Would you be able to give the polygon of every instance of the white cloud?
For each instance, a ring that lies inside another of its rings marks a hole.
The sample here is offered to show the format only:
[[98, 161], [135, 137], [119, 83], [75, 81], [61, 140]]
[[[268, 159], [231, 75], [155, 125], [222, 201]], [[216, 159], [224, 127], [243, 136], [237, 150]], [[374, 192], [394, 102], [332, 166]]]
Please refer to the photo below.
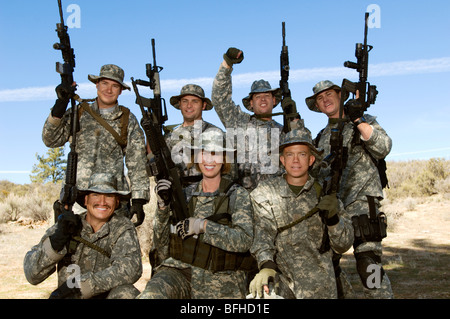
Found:
[[[373, 64], [369, 65], [369, 77], [395, 76], [413, 74], [433, 73], [450, 72], [450, 57], [444, 57], [440, 58]], [[304, 82], [318, 80], [325, 78], [333, 79], [338, 78], [354, 78], [358, 76], [355, 70], [347, 68], [343, 67], [328, 67], [291, 70], [289, 75], [289, 82], [293, 83], [298, 82]], [[16, 102], [46, 100], [53, 100], [57, 98], [53, 86], [46, 86], [44, 87], [34, 87], [4, 90], [0, 90], [0, 102]], [[237, 88], [246, 87], [255, 79], [262, 78], [270, 82], [279, 80], [279, 71], [256, 72], [241, 74], [233, 74], [233, 86]], [[201, 77], [203, 78], [179, 79], [175, 79], [161, 80], [161, 86], [165, 92], [173, 92], [177, 93], [180, 87], [187, 83], [196, 83], [205, 87], [211, 86], [213, 81], [213, 77]], [[95, 86], [89, 82], [78, 84], [77, 93], [84, 98], [92, 98], [96, 96]], [[135, 93], [126, 91], [122, 94], [133, 94]], [[126, 84], [131, 86], [131, 82]]]

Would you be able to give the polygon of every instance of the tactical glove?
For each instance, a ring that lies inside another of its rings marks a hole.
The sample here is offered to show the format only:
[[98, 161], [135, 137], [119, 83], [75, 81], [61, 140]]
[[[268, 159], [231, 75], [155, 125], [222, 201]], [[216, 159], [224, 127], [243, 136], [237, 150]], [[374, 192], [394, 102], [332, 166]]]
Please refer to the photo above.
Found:
[[58, 99], [56, 100], [51, 113], [53, 117], [62, 118], [67, 108], [69, 101], [73, 94], [73, 91], [64, 86], [65, 85], [59, 84], [55, 89]]
[[145, 218], [145, 213], [143, 207], [146, 203], [147, 201], [144, 199], [132, 199], [132, 205], [130, 211], [130, 218], [132, 218], [136, 213], [137, 219], [136, 223], [134, 223], [135, 227], [136, 227], [142, 224]]
[[205, 229], [204, 230], [205, 224], [205, 219], [199, 218], [190, 217], [177, 223], [175, 227], [177, 232], [178, 236], [184, 239], [188, 236], [195, 235], [193, 234], [197, 235], [201, 233], [204, 233]]
[[62, 213], [58, 217], [57, 222], [56, 229], [55, 233], [50, 236], [49, 237], [52, 248], [56, 251], [61, 251], [69, 240], [70, 240], [72, 236], [77, 234], [81, 231], [82, 225], [80, 216], [73, 213], [74, 212], [62, 210]]
[[339, 210], [339, 203], [337, 197], [335, 193], [332, 194], [323, 196], [317, 206], [323, 213], [322, 215], [325, 219], [325, 223], [327, 226], [331, 226], [336, 224], [339, 222], [339, 218], [338, 214]]
[[269, 280], [274, 280], [277, 273], [277, 271], [273, 269], [269, 268], [264, 268], [259, 271], [259, 272], [250, 283], [249, 288], [250, 293], [252, 294], [254, 298], [259, 297], [259, 298], [263, 298], [263, 290], [264, 286], [269, 284]]
[[234, 66], [232, 65], [241, 63], [244, 58], [244, 52], [236, 48], [230, 47], [227, 51], [223, 56], [223, 58], [230, 67]]
[[354, 99], [352, 99], [345, 103], [344, 108], [345, 114], [347, 114], [350, 119], [353, 123], [358, 119], [362, 117], [364, 113], [363, 107], [359, 101]]
[[67, 281], [62, 284], [62, 285], [52, 292], [50, 296], [49, 295], [49, 299], [71, 299], [80, 298], [81, 296], [81, 291], [80, 289], [75, 287], [71, 288], [68, 288]]
[[157, 199], [159, 208], [162, 208], [169, 205], [171, 200], [172, 194], [172, 184], [170, 180], [163, 179], [159, 179], [161, 180], [158, 180], [156, 185], [155, 188], [155, 192], [157, 195]]

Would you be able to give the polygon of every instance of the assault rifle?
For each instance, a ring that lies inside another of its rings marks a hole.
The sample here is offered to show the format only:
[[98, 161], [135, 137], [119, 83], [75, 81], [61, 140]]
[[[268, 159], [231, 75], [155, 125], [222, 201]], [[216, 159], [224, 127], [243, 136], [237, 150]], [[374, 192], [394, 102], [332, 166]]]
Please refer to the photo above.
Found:
[[[289, 65], [289, 60], [288, 47], [285, 41], [285, 22], [282, 22], [282, 48], [280, 56], [280, 72], [281, 78], [279, 82], [282, 96], [283, 99], [287, 97], [291, 98], [291, 94], [288, 82], [290, 66]], [[297, 111], [295, 103], [283, 107], [283, 125], [284, 123], [283, 131], [287, 132], [291, 130], [291, 121], [295, 119], [300, 119], [300, 115]]]
[[[150, 81], [138, 80], [131, 79], [133, 88], [136, 95], [136, 102], [140, 107], [142, 115], [141, 125], [145, 133], [147, 141], [152, 153], [152, 157], [148, 165], [149, 175], [154, 176], [156, 180], [165, 179], [170, 180], [172, 184], [172, 191], [158, 194], [167, 202], [170, 200], [170, 204], [174, 214], [173, 224], [190, 217], [189, 216], [184, 194], [182, 190], [181, 180], [179, 171], [171, 157], [171, 153], [165, 141], [163, 134], [163, 125], [167, 118], [167, 114], [165, 100], [161, 98], [159, 73], [163, 68], [156, 65], [155, 44], [155, 40], [151, 39], [153, 58], [153, 66], [150, 64], [146, 64], [146, 74]], [[138, 90], [137, 85], [148, 87], [153, 90], [154, 98], [146, 98], [140, 95]]]
[[76, 178], [77, 174], [77, 163], [78, 157], [76, 151], [77, 121], [78, 123], [77, 115], [78, 117], [77, 107], [75, 101], [75, 96], [76, 86], [72, 85], [74, 81], [73, 76], [75, 65], [75, 56], [73, 48], [71, 47], [69, 35], [67, 31], [68, 27], [64, 25], [64, 20], [63, 16], [61, 0], [58, 0], [60, 19], [60, 23], [57, 23], [57, 27], [56, 31], [59, 38], [60, 42], [53, 45], [53, 48], [61, 51], [64, 63], [56, 62], [56, 72], [60, 74], [61, 78], [61, 83], [65, 90], [70, 93], [71, 109], [71, 122], [72, 138], [70, 144], [70, 151], [68, 155], [67, 166], [66, 170], [65, 183], [60, 196], [60, 211], [56, 202], [54, 206], [55, 222], [62, 209], [63, 210], [72, 212], [73, 203], [75, 203], [77, 196]]
[[359, 74], [359, 82], [355, 83], [344, 78], [341, 89], [342, 90], [341, 97], [346, 96], [346, 92], [360, 95], [357, 98], [358, 103], [363, 110], [365, 112], [370, 105], [375, 103], [378, 92], [376, 86], [372, 85], [367, 81], [368, 75], [368, 67], [369, 53], [373, 48], [373, 46], [367, 44], [368, 22], [369, 13], [367, 11], [365, 14], [364, 43], [356, 43], [355, 54], [357, 61], [356, 63], [349, 61], [344, 62], [344, 66], [348, 68], [355, 69]]

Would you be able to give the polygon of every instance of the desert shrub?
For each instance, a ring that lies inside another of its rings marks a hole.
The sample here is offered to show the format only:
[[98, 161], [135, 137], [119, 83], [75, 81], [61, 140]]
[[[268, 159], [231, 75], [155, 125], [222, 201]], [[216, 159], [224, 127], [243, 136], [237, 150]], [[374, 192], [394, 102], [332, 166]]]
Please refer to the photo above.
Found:
[[53, 202], [45, 199], [42, 195], [38, 189], [34, 189], [28, 196], [24, 197], [21, 203], [21, 211], [20, 213], [22, 217], [30, 218], [34, 221], [45, 221], [50, 217], [53, 212]]
[[432, 159], [425, 161], [389, 162], [387, 164], [387, 172], [390, 188], [385, 191], [387, 197], [391, 199], [410, 197], [417, 197], [428, 196], [440, 193], [444, 193], [448, 192], [449, 188], [445, 181], [449, 177], [450, 165], [450, 161], [447, 161], [441, 158], [432, 158]]
[[21, 204], [22, 197], [18, 196], [13, 193], [10, 193], [5, 199], [4, 201], [0, 203], [0, 222], [16, 221], [19, 217], [20, 214]]
[[17, 185], [9, 182], [1, 181], [0, 184], [0, 190], [5, 196], [0, 202], [0, 222], [16, 221], [21, 217], [29, 218], [35, 221], [47, 220], [51, 216], [53, 203], [57, 199], [59, 198], [60, 184], [47, 183], [45, 184], [35, 184]]

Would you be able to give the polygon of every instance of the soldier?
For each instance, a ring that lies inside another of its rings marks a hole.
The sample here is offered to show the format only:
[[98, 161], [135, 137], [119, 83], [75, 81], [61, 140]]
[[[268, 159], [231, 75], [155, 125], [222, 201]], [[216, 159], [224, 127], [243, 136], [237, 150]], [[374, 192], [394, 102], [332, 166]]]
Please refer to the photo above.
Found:
[[55, 270], [58, 264], [58, 288], [51, 294], [50, 298], [54, 299], [121, 298], [134, 298], [140, 293], [133, 285], [140, 277], [142, 273], [142, 265], [140, 247], [135, 227], [127, 217], [116, 215], [115, 210], [120, 204], [120, 200], [129, 199], [130, 192], [118, 190], [116, 177], [111, 174], [97, 173], [92, 175], [87, 189], [80, 191], [80, 197], [84, 199], [84, 205], [88, 210], [79, 215], [65, 212], [60, 215], [56, 224], [49, 228], [39, 243], [33, 247], [26, 255], [24, 259], [24, 270], [26, 278], [31, 284], [36, 285], [48, 278]]
[[[82, 102], [79, 108], [79, 126], [76, 149], [78, 156], [77, 175], [76, 179], [78, 188], [87, 188], [90, 176], [97, 172], [110, 172], [116, 176], [119, 190], [127, 191], [131, 189], [132, 204], [130, 217], [136, 213], [139, 221], [144, 219], [143, 205], [149, 201], [149, 189], [150, 185], [145, 166], [146, 161], [144, 135], [135, 116], [125, 107], [118, 104], [118, 98], [124, 88], [130, 90], [130, 87], [123, 82], [124, 72], [119, 66], [108, 64], [101, 67], [99, 76], [88, 75], [88, 79], [96, 85], [97, 91], [97, 97], [93, 103]], [[52, 110], [43, 127], [42, 138], [47, 147], [59, 147], [64, 145], [69, 139], [71, 135], [71, 110], [66, 110], [70, 97], [60, 84], [56, 89], [58, 97]], [[129, 186], [124, 173], [124, 158], [131, 186]], [[124, 204], [121, 210], [127, 215], [128, 213]]]
[[[283, 133], [283, 126], [272, 119], [272, 110], [282, 99], [280, 88], [272, 89], [269, 82], [261, 79], [253, 82], [249, 95], [242, 99], [243, 104], [253, 115], [244, 111], [232, 101], [232, 89], [231, 74], [233, 65], [241, 62], [244, 57], [242, 50], [230, 47], [223, 57], [224, 59], [214, 80], [212, 90], [212, 101], [219, 117], [228, 133], [232, 132], [239, 137], [237, 145], [244, 147], [247, 158], [241, 158], [239, 149], [236, 157], [239, 174], [239, 183], [250, 191], [256, 187], [259, 181], [274, 176], [283, 174], [279, 165], [278, 154], [278, 145]], [[297, 122], [299, 128], [305, 128], [302, 119]], [[290, 99], [284, 98], [282, 103], [295, 103]]]
[[[263, 291], [269, 295], [268, 283], [270, 279], [275, 279], [276, 294], [284, 298], [338, 298], [332, 260], [332, 251], [345, 253], [350, 247], [353, 240], [353, 231], [351, 223], [342, 205], [335, 195], [326, 195], [321, 198], [321, 185], [307, 172], [320, 154], [313, 145], [310, 133], [304, 130], [293, 129], [285, 135], [280, 145], [280, 160], [286, 171], [285, 175], [261, 182], [250, 195], [255, 217], [255, 236], [251, 251], [255, 257], [260, 270], [250, 284], [250, 291], [254, 297], [263, 297]], [[320, 252], [323, 243], [324, 231], [328, 237], [327, 243], [331, 249]]]
[[[223, 176], [230, 168], [230, 164], [226, 159], [226, 152], [233, 151], [224, 147], [224, 133], [218, 128], [206, 130], [201, 136], [202, 143], [198, 148], [194, 148], [195, 153], [193, 159], [197, 168], [202, 174], [202, 180], [185, 188], [186, 199], [190, 217], [177, 223], [174, 228], [171, 221], [171, 212], [168, 206], [158, 195], [158, 209], [156, 213], [154, 225], [154, 242], [159, 254], [159, 259], [164, 261], [155, 270], [154, 274], [139, 298], [159, 299], [164, 298], [176, 299], [221, 298], [244, 298], [246, 294], [246, 269], [251, 267], [254, 261], [249, 252], [253, 237], [252, 208], [247, 190]], [[157, 183], [157, 193], [170, 189], [170, 182], [163, 179]]]
[[[165, 134], [165, 140], [171, 152], [172, 159], [179, 168], [183, 186], [187, 186], [201, 179], [201, 174], [195, 167], [187, 168], [187, 165], [191, 160], [189, 155], [183, 156], [183, 150], [189, 147], [193, 144], [193, 140], [198, 139], [200, 134], [207, 129], [212, 128], [216, 126], [202, 119], [202, 112], [211, 110], [213, 106], [210, 99], [206, 97], [204, 91], [199, 85], [193, 84], [188, 84], [183, 86], [179, 94], [170, 98], [170, 104], [180, 111], [183, 117], [183, 123], [175, 127], [169, 132]], [[146, 152], [151, 153], [149, 147]]]
[[[342, 114], [346, 122], [343, 128], [343, 146], [346, 154], [347, 154], [339, 188], [339, 197], [343, 201], [345, 209], [352, 217], [353, 224], [371, 229], [370, 234], [363, 238], [356, 235], [360, 233], [359, 226], [355, 228], [354, 254], [356, 259], [357, 269], [364, 287], [364, 293], [367, 298], [394, 298], [388, 276], [384, 271], [381, 263], [382, 249], [380, 229], [384, 226], [379, 214], [380, 201], [383, 197], [383, 192], [378, 170], [374, 160], [382, 159], [388, 155], [392, 146], [392, 140], [378, 123], [375, 117], [368, 114], [363, 114], [360, 107], [355, 107], [349, 100]], [[337, 127], [341, 98], [345, 101], [347, 97], [341, 96], [341, 88], [330, 81], [326, 80], [318, 83], [313, 87], [314, 94], [305, 100], [309, 109], [316, 112], [322, 112], [328, 116], [328, 124], [315, 139], [315, 143], [318, 147], [323, 148], [326, 154], [330, 154], [330, 139], [331, 129]], [[370, 221], [379, 226], [377, 230], [368, 225], [369, 221], [368, 217], [370, 210], [376, 216]], [[325, 178], [329, 173], [329, 169], [320, 169], [319, 178]], [[378, 270], [374, 268], [369, 265], [378, 266]], [[375, 274], [374, 282], [370, 282]]]

